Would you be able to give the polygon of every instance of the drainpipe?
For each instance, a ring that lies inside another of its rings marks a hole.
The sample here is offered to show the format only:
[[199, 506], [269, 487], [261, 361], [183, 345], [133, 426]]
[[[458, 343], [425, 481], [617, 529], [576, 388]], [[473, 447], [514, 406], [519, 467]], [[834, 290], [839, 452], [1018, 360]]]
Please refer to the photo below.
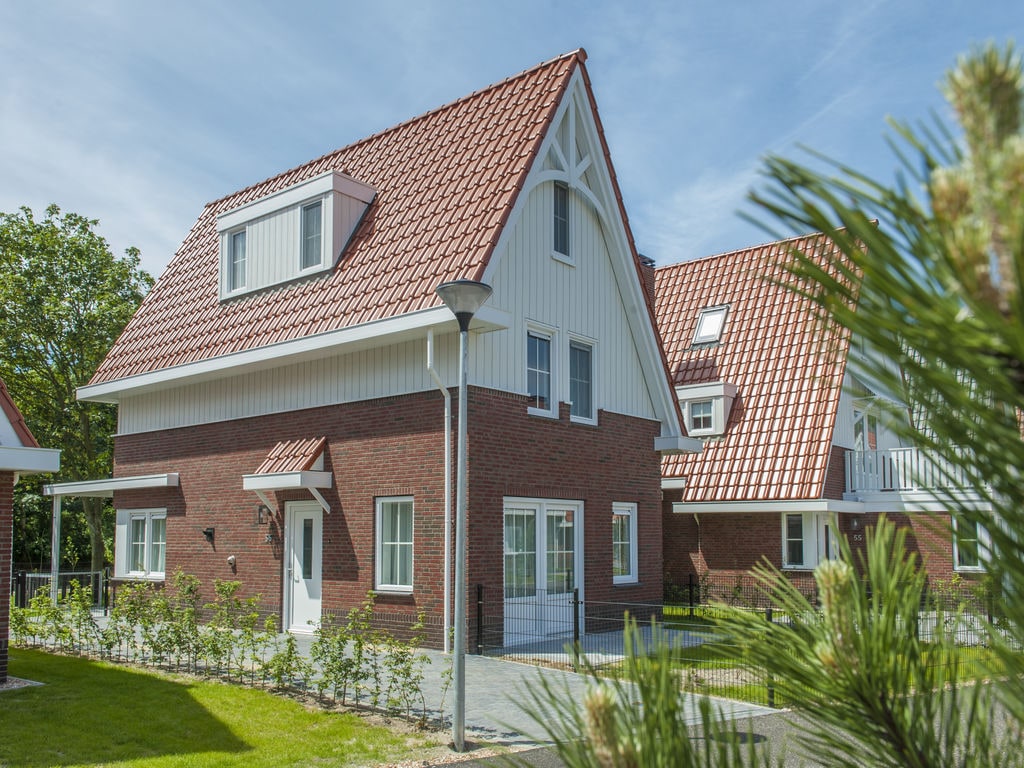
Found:
[[449, 390], [444, 385], [433, 364], [433, 329], [428, 329], [427, 334], [426, 369], [443, 395], [445, 428], [444, 433], [444, 542], [443, 647], [444, 653], [450, 653], [451, 631], [451, 600], [452, 584], [451, 579], [452, 521], [451, 477], [452, 473], [451, 444], [451, 398]]

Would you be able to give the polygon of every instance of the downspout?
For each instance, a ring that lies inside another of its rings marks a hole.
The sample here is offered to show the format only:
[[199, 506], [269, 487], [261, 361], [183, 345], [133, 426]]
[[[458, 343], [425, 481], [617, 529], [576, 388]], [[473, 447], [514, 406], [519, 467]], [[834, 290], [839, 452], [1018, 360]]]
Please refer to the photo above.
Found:
[[444, 438], [444, 545], [443, 640], [443, 653], [450, 653], [451, 631], [451, 600], [452, 584], [451, 580], [452, 524], [452, 508], [451, 487], [452, 483], [451, 432], [451, 419], [452, 413], [450, 392], [444, 385], [433, 364], [433, 330], [431, 327], [427, 333], [426, 369], [443, 395], [444, 401], [444, 419], [445, 423]]

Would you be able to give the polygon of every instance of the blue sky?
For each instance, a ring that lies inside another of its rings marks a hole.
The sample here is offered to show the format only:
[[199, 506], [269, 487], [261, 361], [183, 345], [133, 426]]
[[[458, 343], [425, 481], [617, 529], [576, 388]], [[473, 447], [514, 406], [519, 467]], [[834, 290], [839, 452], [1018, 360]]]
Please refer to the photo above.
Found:
[[767, 153], [797, 154], [796, 144], [806, 144], [884, 179], [895, 165], [884, 139], [886, 115], [915, 121], [946, 110], [936, 85], [958, 55], [983, 40], [1024, 42], [1024, 13], [1019, 0], [834, 2], [830, 0], [618, 2], [595, 0], [301, 2], [244, 2], [237, 0], [44, 1], [0, 3], [0, 211], [28, 205], [40, 213], [49, 202], [100, 220], [100, 231], [118, 254], [132, 244], [142, 250], [144, 267], [159, 275], [205, 203], [472, 92], [562, 53], [582, 46], [638, 248], [662, 265], [755, 244], [768, 236], [737, 217]]

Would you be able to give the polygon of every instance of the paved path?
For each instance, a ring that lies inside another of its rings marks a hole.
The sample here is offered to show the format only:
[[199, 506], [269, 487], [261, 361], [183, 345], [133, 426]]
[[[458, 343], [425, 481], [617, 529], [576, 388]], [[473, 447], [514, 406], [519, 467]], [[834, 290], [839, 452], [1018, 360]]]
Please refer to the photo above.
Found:
[[[515, 703], [522, 700], [525, 686], [542, 678], [574, 698], [580, 699], [586, 690], [587, 678], [581, 674], [485, 656], [466, 655], [466, 723], [467, 739], [520, 747], [538, 743], [538, 727]], [[443, 673], [450, 668], [450, 658], [439, 651], [425, 650], [431, 662], [426, 666], [423, 686], [428, 714], [440, 721], [444, 685], [442, 679]], [[768, 708], [723, 699], [718, 701], [722, 712], [732, 719], [746, 719], [777, 712]], [[691, 696], [684, 718], [687, 724], [699, 723], [698, 696]], [[443, 701], [445, 722], [450, 719], [453, 690], [449, 688]], [[313, 637], [298, 635], [298, 647], [307, 657]]]

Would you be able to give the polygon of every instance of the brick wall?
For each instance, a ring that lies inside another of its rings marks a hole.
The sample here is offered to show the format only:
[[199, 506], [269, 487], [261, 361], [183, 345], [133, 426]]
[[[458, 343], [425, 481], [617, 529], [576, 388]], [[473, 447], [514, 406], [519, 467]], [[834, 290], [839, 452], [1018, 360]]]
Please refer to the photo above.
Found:
[[[323, 492], [333, 512], [323, 517], [323, 611], [337, 613], [359, 604], [374, 585], [374, 503], [379, 496], [410, 495], [414, 497], [414, 589], [411, 595], [378, 594], [379, 611], [393, 615], [441, 614], [443, 604], [444, 492], [443, 400], [436, 391], [145, 434], [118, 436], [115, 441], [115, 476], [180, 472], [180, 488], [117, 493], [116, 508], [167, 507], [167, 577], [178, 569], [200, 576], [209, 600], [213, 578], [242, 580], [242, 596], [258, 595], [265, 613], [281, 615], [282, 512], [267, 525], [256, 525], [256, 494], [242, 490], [242, 475], [252, 473], [277, 441], [326, 435], [329, 444], [324, 469], [333, 473], [334, 487]], [[600, 412], [599, 427], [571, 424], [564, 406], [559, 420], [528, 416], [525, 398], [471, 387], [469, 399], [469, 584], [483, 583], [500, 601], [503, 569], [503, 496], [582, 499], [585, 503], [587, 597], [625, 600], [661, 598], [662, 584], [659, 458], [652, 448], [658, 424]], [[638, 503], [641, 579], [635, 587], [611, 587], [611, 505], [614, 500]], [[285, 501], [311, 498], [305, 490], [276, 494], [281, 511]], [[216, 530], [213, 546], [200, 532], [210, 525]], [[236, 556], [236, 572], [227, 565], [228, 555]], [[436, 628], [430, 642], [440, 644], [440, 630]]]
[[832, 445], [830, 452], [829, 462], [826, 474], [823, 492], [824, 498], [842, 500], [846, 489], [846, 481], [845, 456], [848, 450], [840, 446]]
[[10, 597], [12, 587], [10, 579], [11, 574], [13, 543], [13, 496], [14, 478], [12, 472], [0, 472], [0, 685], [7, 680], [8, 666]]

